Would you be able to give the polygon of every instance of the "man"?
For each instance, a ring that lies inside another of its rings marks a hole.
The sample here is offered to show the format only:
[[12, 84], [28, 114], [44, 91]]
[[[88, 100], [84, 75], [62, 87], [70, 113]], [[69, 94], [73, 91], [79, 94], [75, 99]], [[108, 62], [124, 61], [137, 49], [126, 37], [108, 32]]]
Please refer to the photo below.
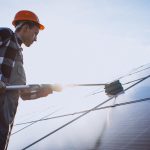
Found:
[[51, 93], [52, 93], [52, 89], [49, 87], [42, 88], [35, 93], [33, 94], [28, 91], [26, 91], [28, 92], [12, 90], [14, 91], [7, 91], [6, 89], [6, 85], [22, 85], [26, 84], [26, 79], [24, 70], [23, 66], [23, 62], [22, 49], [21, 45], [23, 44], [28, 47], [35, 41], [37, 40], [37, 36], [39, 32], [39, 30], [43, 30], [44, 26], [40, 23], [38, 18], [35, 13], [32, 12], [27, 10], [24, 10], [17, 12], [12, 23], [15, 27], [15, 32], [8, 28], [0, 28], [0, 150], [6, 150], [8, 145], [8, 143], [16, 112], [18, 103], [19, 95], [24, 100], [36, 99], [42, 97], [44, 97]]

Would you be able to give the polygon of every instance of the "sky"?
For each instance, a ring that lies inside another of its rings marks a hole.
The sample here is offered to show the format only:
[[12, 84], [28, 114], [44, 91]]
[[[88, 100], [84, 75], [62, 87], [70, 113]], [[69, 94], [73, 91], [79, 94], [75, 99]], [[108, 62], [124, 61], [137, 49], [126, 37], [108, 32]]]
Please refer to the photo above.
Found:
[[[106, 83], [114, 80], [119, 77], [140, 66], [149, 63], [150, 49], [150, 9], [149, 11], [150, 1], [146, 0], [79, 0], [46, 0], [42, 1], [38, 0], [28, 0], [24, 1], [16, 0], [10, 1], [6, 0], [1, 2], [0, 9], [1, 9], [0, 18], [1, 27], [10, 27], [13, 31], [15, 30], [11, 23], [16, 13], [20, 10], [30, 10], [36, 13], [39, 17], [41, 23], [45, 25], [45, 30], [40, 32], [36, 42], [29, 48], [23, 46], [24, 63], [27, 79], [27, 84], [40, 84], [44, 83], [53, 84], [58, 83], [64, 85], [68, 84], [87, 83]], [[20, 98], [18, 110], [16, 117], [15, 123], [24, 122], [37, 119], [45, 115], [55, 112], [54, 115], [83, 110], [94, 106], [100, 102], [99, 95], [88, 97], [92, 92], [103, 89], [103, 87], [77, 88], [66, 88], [60, 93], [55, 93], [44, 98], [39, 99], [36, 101], [22, 101]], [[51, 130], [67, 121], [67, 119], [62, 119], [38, 124], [11, 137], [10, 142], [9, 149], [20, 149], [34, 141]], [[58, 148], [56, 145], [62, 145], [66, 148], [69, 139], [71, 138], [70, 129], [65, 129], [63, 135], [56, 133], [51, 140], [50, 145], [47, 140], [43, 145], [46, 150], [51, 145], [53, 145], [53, 149]], [[89, 120], [85, 117], [84, 121], [75, 125], [75, 131], [84, 127]], [[85, 127], [84, 135], [76, 135], [77, 133], [73, 131], [75, 143], [78, 144], [78, 136], [84, 138], [89, 131], [87, 132]], [[98, 125], [89, 125], [92, 129], [90, 133], [94, 135], [96, 132], [93, 127], [97, 128]], [[85, 143], [90, 140], [88, 139], [84, 141], [81, 142]], [[34, 150], [38, 147], [43, 146], [40, 143]], [[61, 138], [59, 142], [54, 139]], [[25, 133], [31, 133], [26, 137]], [[107, 98], [104, 94], [102, 98]], [[88, 117], [92, 120], [92, 115]], [[96, 119], [96, 113], [95, 115], [94, 122]], [[17, 129], [14, 126], [14, 131]]]

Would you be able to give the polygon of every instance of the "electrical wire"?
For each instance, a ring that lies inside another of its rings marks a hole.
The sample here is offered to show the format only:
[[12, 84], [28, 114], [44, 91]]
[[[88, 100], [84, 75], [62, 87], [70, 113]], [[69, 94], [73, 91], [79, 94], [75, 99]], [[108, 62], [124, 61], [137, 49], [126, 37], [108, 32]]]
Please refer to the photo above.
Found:
[[[122, 85], [126, 85], [140, 80], [144, 78], [143, 76], [142, 78], [141, 78], [127, 82], [122, 84]], [[88, 97], [91, 96], [104, 92], [106, 91], [104, 90], [100, 90], [102, 91], [93, 92], [93, 93], [88, 95]]]
[[36, 123], [39, 122], [39, 121], [44, 119], [45, 118], [46, 118], [59, 111], [61, 109], [57, 110], [43, 117], [37, 121], [32, 122], [31, 124], [24, 127], [11, 134], [11, 136], [14, 135], [19, 132], [23, 130]]
[[122, 84], [122, 85], [126, 85], [140, 80], [144, 79], [146, 77], [141, 77], [143, 78], [138, 78], [138, 79], [127, 82]]
[[[18, 125], [22, 125], [36, 122], [45, 121], [53, 119], [61, 118], [75, 115], [79, 114], [84, 113], [91, 110], [90, 108], [89, 110], [85, 110], [72, 113], [61, 115], [48, 118], [37, 120], [32, 121], [28, 122], [21, 123], [19, 124], [15, 124]], [[137, 103], [150, 100], [150, 98], [145, 98], [143, 99], [136, 100], [132, 101], [129, 101], [125, 102], [112, 105], [102, 107], [98, 108], [97, 108], [91, 111], [95, 111], [109, 108], [114, 107], [125, 105], [130, 104]]]
[[[90, 111], [88, 110], [83, 110], [85, 111], [81, 111], [68, 114], [56, 116], [48, 118], [36, 120], [35, 121], [31, 121], [22, 123], [18, 123], [13, 126], [15, 126], [27, 124], [39, 121], [43, 121], [46, 120], [59, 118], [63, 117], [70, 116], [78, 114], [83, 113], [87, 111]], [[122, 85], [126, 85], [137, 81], [145, 79], [145, 77], [143, 77], [141, 78], [127, 82], [122, 84]], [[99, 93], [104, 92], [104, 90], [100, 91], [90, 94], [92, 95], [89, 96]]]
[[[74, 84], [74, 86], [104, 86], [112, 82], [113, 82], [112, 80], [111, 82], [103, 84], [102, 83], [94, 84], [96, 83], [86, 84]], [[121, 84], [124, 85], [129, 84], [133, 82], [141, 80], [145, 78], [146, 77], [141, 77], [143, 78], [139, 78], [135, 80], [132, 80], [128, 82]], [[113, 80], [115, 81], [117, 80]]]
[[150, 64], [150, 63], [145, 63], [147, 64], [144, 64], [140, 66], [133, 69], [132, 68], [132, 72], [139, 69], [144, 67]]
[[[32, 146], [48, 137], [58, 131], [72, 123], [86, 115], [91, 112], [95, 109], [96, 109], [105, 104], [109, 101], [113, 99], [115, 97], [119, 95], [118, 93], [116, 96], [112, 96], [112, 97], [106, 100], [94, 107], [88, 111], [75, 118], [59, 127], [51, 132], [42, 137], [29, 145], [22, 149], [23, 150], [27, 149]], [[150, 75], [147, 76], [134, 84], [124, 90], [125, 91], [126, 91], [138, 84], [143, 81], [150, 77]]]
[[[141, 78], [127, 82], [122, 84], [122, 85], [126, 85], [140, 80], [144, 78], [145, 77]], [[87, 96], [91, 96], [101, 93], [106, 91], [104, 90], [100, 90], [102, 91], [98, 91], [93, 93]]]
[[[77, 84], [74, 86], [103, 86], [107, 84], [105, 84]], [[16, 132], [17, 133], [28, 127], [37, 122], [37, 121], [33, 121], [35, 122], [33, 122], [29, 125], [19, 130], [12, 134], [13, 136]], [[142, 71], [149, 69], [150, 67], [147, 67], [147, 68], [137, 71], [133, 73], [128, 74], [128, 76]], [[131, 83], [139, 80], [143, 79], [145, 78], [139, 78], [141, 79], [137, 79], [123, 84], [123, 85]], [[104, 92], [104, 89], [103, 91], [99, 91], [95, 93], [91, 94], [94, 95], [98, 93]], [[37, 120], [39, 121], [43, 120], [48, 116], [44, 116], [46, 117], [43, 117], [39, 120]], [[145, 65], [138, 67], [140, 68], [144, 66]], [[68, 114], [71, 115], [73, 114]], [[137, 67], [137, 69], [138, 69], [138, 68]], [[82, 110], [82, 112], [83, 112], [83, 111]], [[84, 112], [85, 112], [85, 111], [84, 110]], [[75, 114], [75, 113], [74, 112], [74, 114]], [[60, 117], [60, 116], [59, 115], [59, 117]]]
[[[150, 63], [148, 63], [146, 64], [134, 69], [134, 70], [129, 72], [132, 72], [127, 74], [123, 76], [122, 76], [115, 80], [113, 81], [119, 80], [127, 76], [130, 76], [137, 73], [141, 72], [145, 70], [150, 69], [150, 67], [145, 68], [138, 71], [133, 72], [133, 71], [143, 67], [149, 64], [150, 64]], [[85, 84], [71, 84], [67, 86], [71, 86], [69, 87], [77, 86], [105, 86], [107, 84], [112, 83], [110, 82], [106, 83], [99, 83]], [[139, 78], [139, 79], [128, 82], [123, 84], [123, 85], [131, 83], [138, 80], [139, 80], [143, 78]]]
[[118, 80], [119, 80], [125, 77], [133, 75], [146, 70], [149, 69], [150, 69], [150, 67], [149, 67], [142, 69], [138, 71], [132, 72], [134, 73], [129, 73], [125, 75], [118, 78]]
[[87, 96], [91, 96], [101, 93], [106, 91], [104, 90], [100, 90], [102, 91], [98, 91], [93, 93]]
[[34, 115], [38, 114], [48, 111], [46, 110], [50, 110], [52, 107], [51, 105], [50, 107], [44, 108], [39, 110], [33, 111], [29, 113], [28, 113], [18, 116], [16, 120], [21, 121], [29, 120], [29, 118], [33, 118], [33, 116], [36, 116]]

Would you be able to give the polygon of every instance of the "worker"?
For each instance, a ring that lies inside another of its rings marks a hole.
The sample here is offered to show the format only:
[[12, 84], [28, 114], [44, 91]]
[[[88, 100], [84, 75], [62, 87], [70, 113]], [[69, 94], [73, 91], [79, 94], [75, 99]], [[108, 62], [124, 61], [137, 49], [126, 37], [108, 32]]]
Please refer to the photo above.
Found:
[[24, 70], [23, 65], [22, 45], [23, 43], [26, 47], [30, 47], [37, 38], [39, 31], [44, 29], [44, 25], [41, 24], [37, 16], [34, 12], [26, 10], [22, 10], [18, 12], [17, 12], [12, 23], [15, 28], [15, 29], [14, 33], [11, 29], [7, 28], [0, 28], [0, 150], [6, 150], [8, 146], [9, 139], [13, 125], [14, 120], [18, 104], [18, 100], [20, 96], [23, 100], [27, 100], [36, 99], [42, 97], [44, 97], [53, 92], [53, 90], [49, 87], [42, 88], [35, 93], [34, 94], [21, 91], [13, 90], [10, 91], [6, 90], [6, 86], [11, 85], [25, 85], [26, 83], [26, 79]]

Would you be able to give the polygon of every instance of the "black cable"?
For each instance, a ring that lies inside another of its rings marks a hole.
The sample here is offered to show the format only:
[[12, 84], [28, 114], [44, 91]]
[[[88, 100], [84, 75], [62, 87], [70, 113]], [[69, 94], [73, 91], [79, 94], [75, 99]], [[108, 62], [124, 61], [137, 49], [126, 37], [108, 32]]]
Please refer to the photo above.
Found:
[[[114, 98], [120, 94], [116, 94], [118, 95], [113, 96], [110, 98], [106, 100], [94, 107], [90, 110], [84, 113], [68, 122], [56, 129], [42, 137], [29, 145], [22, 149], [23, 150], [24, 150], [34, 145], [39, 142], [48, 137], [56, 132], [72, 123], [86, 115], [95, 109], [96, 109], [101, 106], [103, 105]], [[137, 82], [124, 90], [125, 91], [126, 91], [133, 87], [139, 83], [145, 80], [150, 77], [150, 75], [147, 76], [143, 79]]]
[[[89, 110], [84, 110], [86, 111], [82, 111], [68, 114], [56, 116], [49, 118], [41, 119], [33, 121], [26, 122], [22, 123], [18, 123], [14, 125], [14, 126], [27, 124], [39, 121], [43, 121], [46, 120], [59, 118], [69, 116], [78, 114], [83, 113]], [[123, 85], [129, 84], [143, 79], [146, 77], [143, 77], [141, 78], [127, 82], [122, 84]], [[98, 93], [104, 92], [106, 90], [101, 90], [103, 91], [99, 91], [91, 94], [91, 95], [89, 96], [94, 95]]]
[[141, 72], [145, 70], [150, 69], [150, 67], [148, 67], [143, 69], [142, 69], [131, 74], [129, 75], [131, 75]]
[[[126, 85], [140, 80], [146, 77], [143, 77], [141, 78], [127, 82], [122, 84], [122, 85]], [[93, 93], [89, 95], [87, 96], [91, 96], [101, 93], [106, 91], [104, 90], [100, 90], [102, 91], [93, 92]], [[91, 86], [92, 86], [92, 85], [91, 84]]]
[[107, 100], [98, 105], [90, 110], [86, 112], [75, 118], [68, 122], [56, 129], [44, 136], [37, 140], [31, 144], [22, 149], [23, 150], [24, 150], [32, 146], [46, 138], [51, 135], [63, 128], [67, 126], [80, 118], [84, 116], [98, 107], [104, 104], [114, 98], [113, 96], [112, 98], [110, 98]]
[[32, 122], [31, 124], [24, 127], [11, 134], [11, 136], [14, 135], [19, 132], [23, 130], [36, 123], [49, 116], [57, 112], [58, 110], [55, 111], [43, 117], [37, 121]]
[[141, 77], [143, 78], [138, 78], [138, 79], [127, 82], [122, 84], [122, 85], [126, 85], [140, 80], [144, 79], [146, 77]]
[[[145, 77], [141, 78], [127, 82], [122, 84], [122, 85], [126, 85], [140, 80], [144, 78]], [[92, 96], [106, 91], [104, 90], [100, 90], [102, 91], [98, 91], [91, 94], [88, 96]]]
[[125, 75], [118, 78], [118, 80], [119, 80], [127, 76], [130, 76], [136, 74], [145, 70], [150, 69], [150, 67], [149, 67], [142, 69], [138, 71], [132, 72], [134, 73], [129, 73]]
[[100, 90], [102, 91], [98, 91], [91, 94], [88, 96], [92, 96], [106, 91], [104, 90]]
[[[16, 120], [21, 120], [22, 122], [28, 120], [29, 120], [29, 118], [33, 117], [33, 115], [41, 113], [46, 112], [46, 111], [51, 109], [51, 106], [49, 107], [38, 110], [27, 113], [23, 115], [18, 116], [18, 119]], [[14, 125], [13, 124], [13, 126], [14, 126]]]
[[[64, 117], [71, 116], [79, 114], [84, 113], [90, 110], [84, 110], [82, 111], [76, 112], [68, 114], [67, 114], [56, 116], [49, 118], [42, 119], [29, 122], [28, 122], [17, 124], [15, 125], [20, 125], [32, 123], [34, 122], [45, 121], [53, 119], [61, 118]], [[125, 103], [120, 103], [112, 105], [102, 107], [98, 108], [97, 108], [91, 111], [95, 111], [109, 108], [114, 107], [125, 105], [135, 103], [146, 101], [150, 100], [150, 98], [143, 98], [145, 99], [141, 99], [132, 101], [124, 102]]]

